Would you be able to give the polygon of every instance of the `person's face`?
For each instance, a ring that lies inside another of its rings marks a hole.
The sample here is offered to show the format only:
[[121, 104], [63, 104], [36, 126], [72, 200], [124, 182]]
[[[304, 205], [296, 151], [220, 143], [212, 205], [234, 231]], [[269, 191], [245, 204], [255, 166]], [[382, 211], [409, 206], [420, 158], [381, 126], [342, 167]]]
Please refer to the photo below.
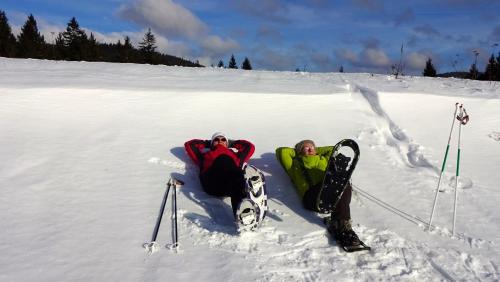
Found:
[[302, 154], [307, 156], [312, 155], [316, 155], [316, 151], [314, 145], [311, 143], [307, 142], [303, 144], [302, 150]]
[[214, 147], [220, 144], [221, 145], [222, 145], [227, 148], [228, 147], [228, 143], [226, 138], [222, 136], [217, 136], [213, 141], [213, 145]]

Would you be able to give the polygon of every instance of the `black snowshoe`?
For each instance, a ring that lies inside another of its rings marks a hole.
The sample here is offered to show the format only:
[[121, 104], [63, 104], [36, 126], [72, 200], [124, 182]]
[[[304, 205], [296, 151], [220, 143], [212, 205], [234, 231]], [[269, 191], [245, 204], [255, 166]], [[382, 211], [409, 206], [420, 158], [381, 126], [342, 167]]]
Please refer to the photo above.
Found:
[[[328, 165], [323, 181], [320, 187], [320, 191], [318, 195], [317, 204], [317, 210], [321, 213], [330, 213], [334, 210], [343, 193], [346, 186], [349, 181], [352, 174], [358, 161], [360, 153], [358, 144], [353, 139], [344, 139], [335, 145], [331, 156]], [[343, 149], [345, 154], [349, 154], [351, 158], [339, 152]]]

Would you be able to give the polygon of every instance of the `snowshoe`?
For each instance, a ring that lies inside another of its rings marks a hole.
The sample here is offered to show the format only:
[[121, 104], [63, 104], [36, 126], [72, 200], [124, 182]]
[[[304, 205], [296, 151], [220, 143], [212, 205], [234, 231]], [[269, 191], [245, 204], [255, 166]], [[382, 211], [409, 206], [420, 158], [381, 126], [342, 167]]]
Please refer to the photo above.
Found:
[[256, 229], [259, 225], [258, 218], [258, 207], [254, 202], [249, 199], [243, 199], [239, 205], [236, 211], [235, 218], [236, 216], [236, 222], [238, 227], [238, 231], [252, 231]]
[[263, 173], [258, 169], [254, 166], [245, 163], [242, 168], [244, 173], [245, 183], [245, 191], [247, 194], [247, 199], [251, 201], [256, 207], [257, 221], [257, 225], [260, 225], [266, 215], [268, 209], [266, 187], [265, 179]]
[[[321, 213], [329, 213], [334, 210], [343, 193], [346, 186], [349, 181], [357, 163], [360, 155], [358, 143], [351, 139], [344, 139], [335, 145], [326, 170], [325, 176], [321, 185], [317, 200], [317, 210]], [[340, 152], [342, 150], [345, 154], [349, 154], [349, 157]]]

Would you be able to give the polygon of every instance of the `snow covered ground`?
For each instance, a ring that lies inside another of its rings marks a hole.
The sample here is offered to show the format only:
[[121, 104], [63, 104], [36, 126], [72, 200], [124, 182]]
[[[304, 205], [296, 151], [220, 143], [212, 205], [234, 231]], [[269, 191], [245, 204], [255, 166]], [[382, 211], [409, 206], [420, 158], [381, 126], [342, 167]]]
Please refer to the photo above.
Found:
[[[500, 277], [500, 190], [500, 84], [465, 80], [361, 74], [277, 72], [172, 67], [124, 64], [61, 62], [0, 58], [0, 281], [378, 281], [394, 280], [417, 281], [498, 281]], [[318, 215], [303, 209], [291, 183], [275, 158], [274, 151], [277, 146], [291, 146], [304, 138], [313, 139], [319, 145], [332, 145], [343, 138], [354, 138], [361, 146], [361, 158], [353, 177], [355, 188], [351, 208], [356, 232], [373, 250], [368, 252], [346, 254], [329, 237]], [[268, 185], [270, 212], [259, 232], [236, 234], [228, 201], [210, 197], [201, 190], [196, 168], [184, 154], [183, 143], [190, 138], [209, 138], [214, 131], [225, 131], [230, 138], [250, 139], [257, 147], [251, 162], [265, 172]], [[458, 131], [455, 127], [433, 224], [437, 227], [428, 233], [427, 227], [456, 102], [463, 103], [470, 116], [470, 122], [462, 127], [461, 154], [456, 234], [451, 238]], [[172, 242], [170, 198], [157, 240], [162, 248], [149, 256], [141, 246], [150, 240], [168, 179], [172, 173], [187, 183], [178, 190], [180, 253], [163, 247]]]

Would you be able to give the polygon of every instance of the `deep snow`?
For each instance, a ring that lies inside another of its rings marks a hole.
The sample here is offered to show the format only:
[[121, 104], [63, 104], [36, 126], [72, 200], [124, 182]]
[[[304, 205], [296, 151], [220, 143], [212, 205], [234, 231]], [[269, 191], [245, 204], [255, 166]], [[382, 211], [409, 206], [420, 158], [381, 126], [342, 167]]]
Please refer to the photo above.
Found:
[[[498, 281], [500, 262], [500, 217], [498, 208], [500, 175], [500, 83], [467, 80], [361, 74], [277, 72], [171, 67], [125, 64], [41, 61], [0, 58], [0, 281], [350, 281], [395, 280], [428, 281]], [[356, 189], [351, 206], [355, 229], [361, 238], [372, 247], [372, 252], [344, 253], [327, 234], [318, 215], [303, 209], [291, 183], [275, 158], [274, 149], [280, 146], [291, 146], [305, 138], [314, 139], [318, 145], [332, 145], [343, 138], [354, 138], [361, 146], [361, 158], [352, 179]], [[184, 154], [183, 143], [192, 138], [209, 138], [214, 131], [225, 131], [229, 137], [251, 140], [257, 147], [251, 162], [264, 171], [268, 184], [270, 212], [259, 231], [236, 234], [228, 201], [210, 197], [201, 190], [196, 168]], [[451, 238], [458, 128], [454, 131], [434, 221], [435, 229], [428, 233], [427, 225], [456, 102], [463, 103], [472, 119], [462, 129], [456, 236]], [[178, 192], [180, 253], [163, 248], [172, 241], [170, 200], [158, 237], [161, 250], [149, 256], [141, 245], [150, 240], [167, 182], [171, 174], [187, 182]]]

